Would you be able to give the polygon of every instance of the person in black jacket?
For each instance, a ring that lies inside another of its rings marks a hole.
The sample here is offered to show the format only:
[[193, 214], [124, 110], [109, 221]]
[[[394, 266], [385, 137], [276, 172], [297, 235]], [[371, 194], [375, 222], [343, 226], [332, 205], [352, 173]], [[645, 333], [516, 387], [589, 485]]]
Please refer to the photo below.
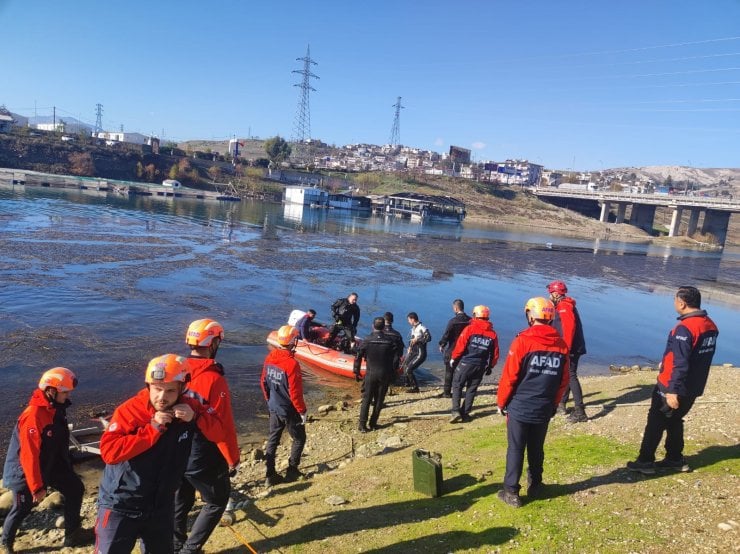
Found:
[[471, 318], [464, 312], [464, 303], [462, 299], [455, 299], [452, 304], [452, 308], [455, 315], [448, 322], [445, 330], [439, 342], [439, 350], [443, 355], [445, 371], [443, 390], [443, 398], [452, 398], [452, 381], [454, 370], [450, 363], [452, 351], [462, 330], [467, 326]]
[[335, 321], [326, 343], [330, 345], [342, 329], [353, 343], [360, 317], [360, 308], [357, 304], [358, 296], [357, 292], [352, 292], [345, 298], [338, 299], [332, 304], [331, 308], [332, 316]]
[[[377, 423], [382, 407], [386, 391], [401, 353], [398, 348], [398, 341], [384, 332], [385, 322], [384, 317], [376, 317], [373, 321], [373, 332], [363, 340], [356, 356], [353, 369], [356, 379], [360, 380], [360, 370], [363, 358], [367, 361], [358, 428], [360, 432], [364, 433], [377, 428]], [[369, 407], [372, 402], [373, 410], [369, 422], [370, 428], [367, 427]]]

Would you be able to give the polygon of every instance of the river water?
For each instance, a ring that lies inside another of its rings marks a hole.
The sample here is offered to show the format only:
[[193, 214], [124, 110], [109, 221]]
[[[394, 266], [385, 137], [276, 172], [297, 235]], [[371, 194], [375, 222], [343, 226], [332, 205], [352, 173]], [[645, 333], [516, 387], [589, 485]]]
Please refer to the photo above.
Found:
[[[417, 311], [437, 342], [451, 314], [453, 298], [464, 298], [469, 312], [476, 303], [490, 305], [504, 358], [509, 341], [525, 326], [523, 307], [528, 297], [546, 295], [545, 284], [556, 278], [566, 280], [584, 321], [588, 352], [580, 364], [584, 373], [607, 373], [609, 364], [657, 364], [668, 332], [676, 320], [671, 298], [677, 285], [694, 284], [704, 291], [704, 305], [721, 330], [715, 362], [740, 364], [740, 343], [737, 339], [740, 307], [740, 250], [729, 248], [722, 253], [592, 239], [563, 238], [541, 232], [514, 232], [466, 223], [462, 226], [432, 225], [375, 217], [352, 217], [338, 212], [244, 201], [239, 203], [108, 195], [100, 192], [0, 186], [0, 337], [3, 354], [0, 382], [6, 400], [0, 407], [1, 421], [10, 422], [24, 405], [42, 370], [60, 364], [77, 371], [81, 384], [74, 396], [80, 414], [114, 406], [140, 388], [147, 360], [167, 352], [186, 353], [183, 334], [190, 320], [210, 316], [222, 322], [227, 332], [219, 357], [227, 369], [238, 416], [245, 421], [264, 409], [257, 385], [268, 332], [284, 323], [293, 308], [316, 308], [319, 320], [327, 321], [331, 302], [356, 290], [362, 310], [360, 335], [369, 333], [371, 318], [391, 309], [396, 315], [396, 328], [407, 334], [406, 312]], [[305, 375], [308, 390], [356, 386], [351, 381], [314, 373]], [[428, 384], [438, 382], [443, 360], [432, 348], [422, 376]]]

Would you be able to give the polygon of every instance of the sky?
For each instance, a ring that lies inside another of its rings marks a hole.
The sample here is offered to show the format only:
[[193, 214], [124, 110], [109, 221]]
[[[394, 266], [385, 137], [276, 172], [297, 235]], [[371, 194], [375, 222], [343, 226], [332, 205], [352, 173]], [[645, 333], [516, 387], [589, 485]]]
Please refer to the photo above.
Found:
[[96, 104], [103, 104], [103, 128], [153, 134], [165, 140], [296, 137], [295, 121], [300, 99], [303, 61], [309, 46], [312, 72], [310, 99], [310, 136], [332, 145], [390, 143], [397, 97], [401, 96], [400, 144], [444, 153], [453, 145], [471, 149], [475, 161], [526, 159], [553, 169], [593, 170], [645, 165], [685, 165], [697, 167], [740, 167], [740, 0], [624, 0], [616, 1], [522, 0], [400, 0], [350, 1], [126, 0], [91, 1], [0, 0], [0, 105], [23, 115], [69, 115], [94, 125]]

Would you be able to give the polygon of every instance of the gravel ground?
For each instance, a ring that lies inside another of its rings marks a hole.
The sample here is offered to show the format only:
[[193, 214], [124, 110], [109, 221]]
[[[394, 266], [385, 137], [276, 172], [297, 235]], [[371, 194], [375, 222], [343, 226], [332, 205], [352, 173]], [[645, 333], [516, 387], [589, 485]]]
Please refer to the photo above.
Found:
[[[285, 533], [301, 533], [296, 521], [288, 517], [291, 506], [299, 506], [302, 518], [326, 512], [325, 498], [337, 487], [334, 476], [342, 473], [344, 481], [353, 481], [353, 471], [361, 471], [359, 460], [371, 458], [374, 464], [386, 464], [389, 456], [376, 456], [394, 448], [428, 444], [440, 433], [449, 432], [449, 401], [438, 397], [440, 390], [434, 387], [416, 395], [402, 393], [389, 397], [380, 421], [386, 427], [366, 436], [356, 432], [358, 392], [335, 391], [322, 407], [311, 406], [307, 446], [301, 466], [307, 477], [300, 487], [278, 486], [279, 494], [263, 486], [264, 465], [261, 447], [243, 452], [243, 463], [235, 480], [236, 522], [230, 527], [218, 527], [204, 551], [209, 554], [247, 552], [245, 536], [255, 537], [255, 529], [269, 529], [269, 536], [278, 538]], [[600, 477], [588, 477], [601, 485], [580, 490], [577, 486], [573, 498], [582, 505], [597, 504], [605, 495], [620, 499], [614, 508], [621, 525], [654, 526], [656, 535], [666, 539], [667, 532], [674, 552], [721, 552], [740, 551], [738, 544], [740, 514], [737, 501], [740, 491], [739, 470], [740, 414], [737, 401], [738, 368], [713, 368], [706, 392], [686, 418], [686, 454], [690, 460], [699, 453], [713, 453], [717, 460], [729, 461], [726, 474], [707, 473], [701, 469], [663, 479], [643, 479], [614, 468]], [[576, 426], [567, 424], [562, 417], [555, 417], [549, 434], [554, 437], [584, 434], [599, 435], [634, 448], [636, 454], [645, 421], [650, 391], [655, 379], [655, 371], [635, 371], [600, 377], [587, 377], [582, 380], [590, 421]], [[60, 510], [51, 502], [34, 511], [26, 520], [16, 543], [17, 551], [48, 552], [86, 552], [90, 549], [61, 549], [62, 531], [53, 527]], [[495, 385], [486, 381], [477, 398], [473, 421], [461, 431], [503, 424], [502, 419], [494, 416]], [[83, 508], [86, 527], [94, 524], [96, 484], [100, 471], [100, 461], [78, 465], [87, 483], [88, 493]], [[356, 536], [333, 538], [331, 550], [357, 552]], [[654, 545], [645, 542], [624, 547], [635, 552], [655, 552]], [[278, 453], [278, 467], [286, 465], [289, 441], [284, 440]], [[576, 485], [584, 475], [558, 475], [558, 483]], [[271, 522], [263, 519], [277, 509], [284, 516]], [[262, 535], [266, 551], [281, 551]], [[663, 517], [673, 519], [669, 529], [661, 522]], [[394, 469], [378, 465], [378, 475]]]

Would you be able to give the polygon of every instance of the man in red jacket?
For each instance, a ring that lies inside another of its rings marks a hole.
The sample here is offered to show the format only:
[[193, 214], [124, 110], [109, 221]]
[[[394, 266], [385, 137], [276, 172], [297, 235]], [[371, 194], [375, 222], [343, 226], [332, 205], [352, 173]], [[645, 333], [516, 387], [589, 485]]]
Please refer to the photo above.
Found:
[[[306, 440], [305, 426], [307, 409], [304, 402], [301, 369], [294, 357], [294, 349], [298, 334], [297, 330], [291, 326], [286, 325], [279, 328], [277, 340], [280, 346], [268, 354], [264, 362], [260, 383], [265, 398], [267, 402], [270, 416], [269, 423], [269, 435], [265, 452], [266, 464], [266, 486], [272, 486], [283, 481], [295, 481], [303, 475], [298, 468]], [[293, 440], [289, 460], [289, 465], [284, 479], [275, 471], [275, 455], [283, 432], [285, 428]]]
[[566, 284], [558, 280], [550, 283], [547, 287], [551, 300], [555, 306], [556, 314], [553, 326], [561, 335], [569, 349], [569, 383], [559, 405], [558, 412], [566, 415], [566, 404], [571, 391], [573, 394], [574, 410], [568, 417], [569, 423], [578, 423], [588, 421], [584, 405], [582, 389], [577, 373], [579, 358], [586, 353], [586, 348], [582, 324], [576, 305], [575, 299], [565, 295], [568, 291]]
[[185, 472], [196, 427], [209, 440], [216, 443], [223, 441], [222, 423], [214, 410], [183, 394], [189, 377], [189, 370], [184, 358], [173, 354], [165, 354], [149, 361], [145, 376], [146, 388], [117, 408], [106, 431], [102, 435], [100, 445], [102, 459], [106, 463], [99, 489], [95, 554], [129, 554], [140, 537], [143, 543], [142, 551], [163, 554], [173, 554], [174, 496]]
[[[498, 339], [490, 321], [490, 309], [483, 305], [477, 305], [473, 310], [473, 318], [461, 332], [451, 353], [450, 365], [454, 370], [452, 381], [452, 415], [449, 423], [464, 422], [470, 421], [470, 412], [479, 386], [484, 375], [490, 375], [499, 357]], [[461, 407], [462, 388], [466, 388], [464, 401]]]
[[529, 300], [525, 306], [525, 313], [529, 326], [512, 341], [499, 384], [496, 402], [501, 413], [507, 416], [507, 436], [508, 442], [503, 490], [499, 491], [498, 496], [505, 503], [517, 508], [521, 506], [519, 494], [525, 448], [528, 461], [528, 497], [533, 498], [541, 491], [544, 456], [544, 443], [549, 423], [568, 383], [568, 347], [559, 334], [551, 325], [555, 314], [554, 305], [548, 299], [537, 297]]
[[[626, 464], [630, 470], [650, 475], [658, 468], [685, 472], [691, 470], [683, 455], [684, 441], [683, 417], [689, 412], [697, 397], [703, 394], [716, 346], [718, 328], [701, 307], [701, 292], [693, 286], [681, 286], [674, 297], [674, 307], [679, 316], [678, 322], [669, 334], [656, 385], [654, 389], [638, 458]], [[655, 463], [655, 453], [665, 431], [666, 436], [665, 443], [666, 457]]]
[[[227, 506], [231, 490], [230, 476], [235, 475], [240, 461], [229, 387], [224, 375], [224, 367], [214, 360], [224, 336], [223, 326], [211, 319], [200, 319], [191, 323], [186, 333], [186, 343], [191, 349], [190, 356], [184, 360], [190, 372], [190, 380], [185, 395], [214, 410], [223, 425], [223, 441], [212, 442], [196, 429], [186, 471], [175, 496], [175, 550], [183, 554], [200, 552], [218, 523]], [[188, 515], [194, 503], [196, 489], [204, 503], [192, 527], [189, 538], [187, 532]]]
[[19, 417], [9, 444], [3, 472], [3, 483], [13, 494], [13, 503], [3, 525], [2, 546], [4, 553], [14, 553], [13, 546], [17, 531], [25, 517], [31, 512], [33, 505], [39, 503], [46, 495], [47, 487], [55, 488], [64, 495], [65, 536], [64, 547], [83, 545], [86, 539], [81, 524], [80, 512], [84, 487], [80, 478], [74, 473], [69, 454], [69, 430], [67, 425], [66, 410], [72, 390], [77, 386], [77, 379], [72, 371], [63, 367], [55, 367], [44, 373], [26, 408]]

